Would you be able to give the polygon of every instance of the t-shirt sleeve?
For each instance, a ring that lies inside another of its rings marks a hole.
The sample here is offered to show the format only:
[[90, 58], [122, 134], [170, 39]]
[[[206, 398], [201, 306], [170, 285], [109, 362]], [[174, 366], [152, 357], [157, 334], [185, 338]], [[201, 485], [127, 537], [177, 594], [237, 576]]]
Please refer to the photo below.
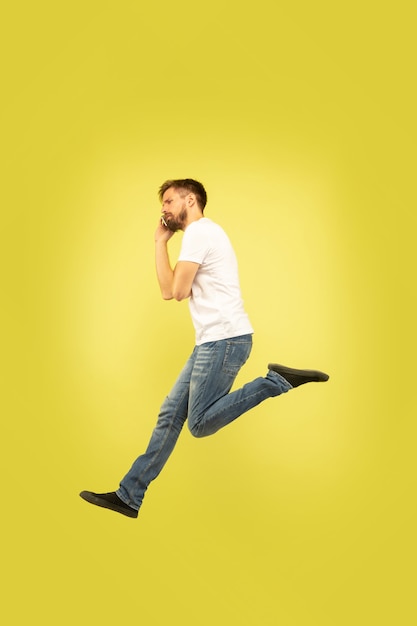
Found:
[[202, 264], [209, 250], [209, 243], [207, 239], [207, 235], [202, 232], [198, 229], [187, 229], [184, 234], [178, 261], [187, 261]]

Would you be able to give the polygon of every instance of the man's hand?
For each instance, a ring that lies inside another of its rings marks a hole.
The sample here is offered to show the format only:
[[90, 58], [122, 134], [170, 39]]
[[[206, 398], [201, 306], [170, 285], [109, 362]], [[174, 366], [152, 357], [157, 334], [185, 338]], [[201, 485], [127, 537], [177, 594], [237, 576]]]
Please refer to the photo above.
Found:
[[163, 224], [161, 219], [159, 219], [158, 226], [155, 232], [155, 256], [157, 276], [163, 298], [168, 300], [173, 298], [172, 289], [174, 274], [170, 264], [167, 243], [174, 233], [171, 231]]
[[166, 300], [175, 299], [180, 301], [191, 296], [192, 284], [199, 267], [198, 263], [183, 261], [179, 261], [176, 265], [174, 269], [172, 269], [169, 258], [167, 242], [175, 234], [160, 222], [155, 232], [155, 253], [156, 271], [162, 297]]
[[161, 219], [159, 219], [158, 226], [155, 232], [155, 242], [160, 242], [165, 243], [172, 237], [174, 233], [167, 227], [162, 223]]

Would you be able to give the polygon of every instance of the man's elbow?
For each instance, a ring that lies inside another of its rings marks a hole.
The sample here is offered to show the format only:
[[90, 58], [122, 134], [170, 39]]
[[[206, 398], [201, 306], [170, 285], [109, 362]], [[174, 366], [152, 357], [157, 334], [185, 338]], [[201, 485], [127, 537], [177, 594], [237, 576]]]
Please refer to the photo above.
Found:
[[189, 297], [190, 295], [191, 294], [182, 290], [176, 289], [173, 291], [172, 298], [179, 302]]
[[173, 294], [171, 290], [169, 290], [161, 288], [161, 295], [163, 300], [172, 300], [173, 298]]

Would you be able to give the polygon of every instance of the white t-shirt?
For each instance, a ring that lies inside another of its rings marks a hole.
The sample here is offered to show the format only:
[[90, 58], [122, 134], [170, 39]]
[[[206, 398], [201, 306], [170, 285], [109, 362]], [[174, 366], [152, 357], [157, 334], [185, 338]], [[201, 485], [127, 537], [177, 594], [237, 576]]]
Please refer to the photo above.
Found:
[[200, 265], [193, 282], [189, 304], [191, 314], [196, 334], [196, 346], [204, 343], [253, 333], [253, 329], [243, 306], [239, 284], [237, 260], [229, 239], [223, 229], [208, 218], [202, 218], [188, 225], [184, 232], [180, 254], [178, 260], [195, 262]]

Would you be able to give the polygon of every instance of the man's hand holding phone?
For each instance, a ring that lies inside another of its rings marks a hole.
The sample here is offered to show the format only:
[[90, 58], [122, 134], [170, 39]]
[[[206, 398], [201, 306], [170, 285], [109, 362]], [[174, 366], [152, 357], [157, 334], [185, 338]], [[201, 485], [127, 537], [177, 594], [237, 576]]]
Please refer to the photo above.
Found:
[[155, 242], [166, 242], [172, 237], [174, 233], [168, 228], [163, 215], [160, 215], [158, 226], [155, 232]]

